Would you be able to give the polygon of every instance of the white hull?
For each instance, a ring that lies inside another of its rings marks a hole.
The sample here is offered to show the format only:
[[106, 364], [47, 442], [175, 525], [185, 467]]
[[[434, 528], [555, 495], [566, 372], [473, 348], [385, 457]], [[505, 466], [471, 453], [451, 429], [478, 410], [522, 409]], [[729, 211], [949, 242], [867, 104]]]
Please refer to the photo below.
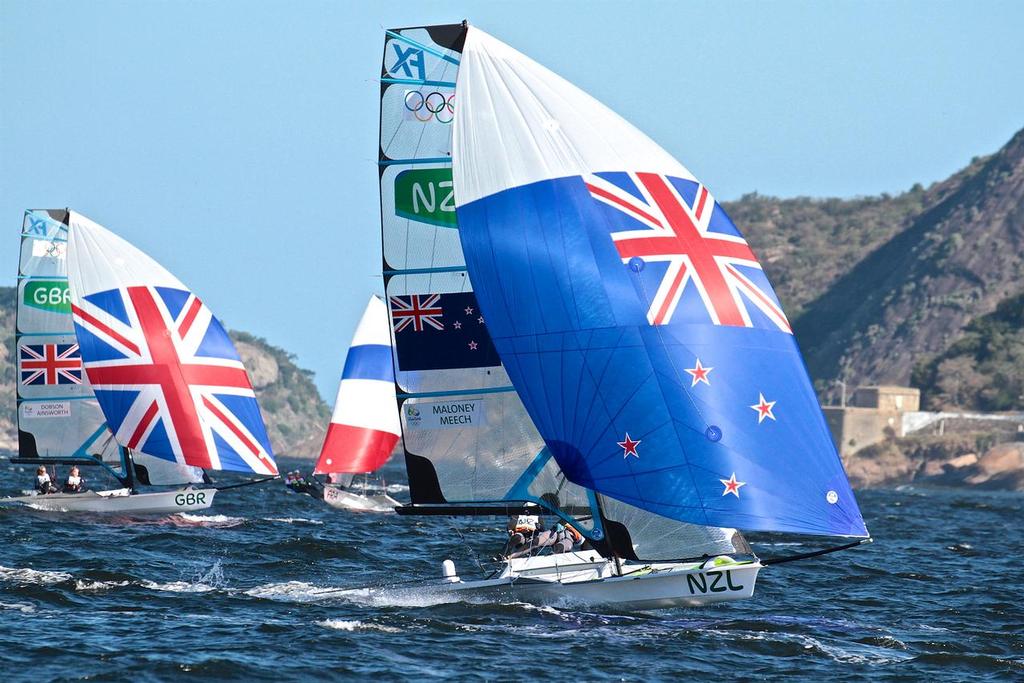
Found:
[[217, 489], [195, 489], [190, 487], [181, 490], [132, 494], [129, 489], [120, 489], [100, 491], [89, 491], [78, 494], [57, 493], [42, 495], [32, 495], [0, 499], [0, 505], [17, 504], [40, 510], [60, 512], [94, 512], [127, 514], [188, 512], [206, 509], [212, 505]]
[[385, 493], [370, 495], [363, 495], [328, 485], [324, 487], [323, 498], [326, 503], [334, 508], [371, 512], [392, 512], [400, 503]]
[[544, 605], [571, 605], [643, 610], [704, 605], [747, 599], [753, 595], [757, 575], [762, 566], [758, 561], [744, 562], [729, 561], [717, 566], [712, 562], [661, 562], [649, 563], [622, 561], [620, 567], [591, 550], [510, 560], [495, 578], [464, 581], [454, 574], [427, 585], [406, 589], [383, 589], [393, 596], [396, 590], [414, 596], [447, 594], [454, 599], [470, 601], [518, 601]]

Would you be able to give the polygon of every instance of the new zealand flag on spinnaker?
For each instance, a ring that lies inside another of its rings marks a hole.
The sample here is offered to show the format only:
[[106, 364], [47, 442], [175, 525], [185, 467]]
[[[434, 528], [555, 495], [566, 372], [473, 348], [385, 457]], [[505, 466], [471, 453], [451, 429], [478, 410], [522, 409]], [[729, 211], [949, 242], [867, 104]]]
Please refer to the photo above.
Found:
[[458, 77], [459, 111], [454, 123], [452, 168], [460, 239], [469, 276], [505, 370], [562, 471], [573, 482], [665, 517], [702, 525], [759, 530], [862, 536], [867, 532], [782, 307], [749, 245], [705, 186], [660, 147], [590, 96], [478, 29], [469, 26]]

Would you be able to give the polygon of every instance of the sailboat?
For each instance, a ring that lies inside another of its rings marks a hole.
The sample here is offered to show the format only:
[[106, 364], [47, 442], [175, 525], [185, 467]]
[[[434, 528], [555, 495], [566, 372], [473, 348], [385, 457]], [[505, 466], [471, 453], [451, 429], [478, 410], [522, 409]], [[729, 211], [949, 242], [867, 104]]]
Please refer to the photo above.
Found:
[[26, 212], [22, 230], [17, 314], [19, 454], [11, 462], [52, 468], [62, 464], [99, 470], [117, 482], [117, 487], [83, 492], [16, 496], [0, 500], [0, 504], [19, 504], [50, 511], [77, 512], [158, 513], [185, 512], [209, 508], [220, 488], [209, 485], [208, 470], [229, 470], [274, 476], [278, 471], [248, 376], [224, 328], [196, 296], [155, 261], [106, 229], [71, 210], [33, 210]]
[[[503, 559], [489, 576], [465, 579], [448, 559], [430, 589], [463, 597], [501, 595], [532, 602], [569, 601], [640, 609], [702, 604], [751, 598], [759, 571], [765, 565], [852, 547], [870, 538], [820, 409], [787, 318], [756, 257], [707, 187], [657, 144], [588, 94], [482, 30], [465, 23], [386, 30], [381, 76], [380, 175], [384, 277], [394, 339], [395, 378], [412, 503], [397, 510], [405, 515], [547, 515], [580, 531], [587, 543], [574, 551]], [[739, 529], [843, 537], [843, 544], [784, 558], [757, 558]]]
[[[389, 495], [385, 486], [376, 481], [371, 488], [365, 476], [380, 469], [392, 454], [399, 439], [400, 429], [395, 400], [391, 339], [387, 307], [379, 297], [371, 296], [354, 336], [347, 355], [338, 390], [332, 418], [313, 475], [326, 475], [327, 479], [323, 487], [323, 500], [333, 507], [362, 511], [392, 512], [400, 503]], [[354, 477], [358, 474], [365, 475], [361, 487]]]

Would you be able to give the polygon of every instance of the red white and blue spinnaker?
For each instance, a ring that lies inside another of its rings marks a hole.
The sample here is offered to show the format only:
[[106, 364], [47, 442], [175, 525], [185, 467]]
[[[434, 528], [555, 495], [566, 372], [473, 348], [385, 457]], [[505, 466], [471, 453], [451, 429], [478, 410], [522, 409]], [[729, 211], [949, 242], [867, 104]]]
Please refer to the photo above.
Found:
[[121, 446], [177, 465], [277, 475], [272, 449], [248, 374], [223, 325], [191, 290], [149, 256], [95, 222], [72, 212], [69, 229], [68, 272], [75, 329], [86, 373], [109, 426]]
[[375, 471], [384, 464], [396, 446], [401, 432], [396, 400], [390, 326], [387, 307], [380, 298], [372, 296], [357, 328], [347, 355], [332, 417], [318, 461], [314, 470], [314, 474], [366, 473]]

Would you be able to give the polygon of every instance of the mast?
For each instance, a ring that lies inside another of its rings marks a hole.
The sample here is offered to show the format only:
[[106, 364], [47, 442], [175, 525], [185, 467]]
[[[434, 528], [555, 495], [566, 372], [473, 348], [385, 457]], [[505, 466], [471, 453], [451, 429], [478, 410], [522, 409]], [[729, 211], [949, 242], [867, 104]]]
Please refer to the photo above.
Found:
[[21, 234], [15, 331], [17, 374], [17, 413], [20, 462], [57, 461], [81, 465], [103, 464], [112, 472], [119, 459], [104, 417], [85, 374], [71, 315], [67, 268], [68, 231], [70, 211], [66, 209], [38, 209], [25, 211]]

